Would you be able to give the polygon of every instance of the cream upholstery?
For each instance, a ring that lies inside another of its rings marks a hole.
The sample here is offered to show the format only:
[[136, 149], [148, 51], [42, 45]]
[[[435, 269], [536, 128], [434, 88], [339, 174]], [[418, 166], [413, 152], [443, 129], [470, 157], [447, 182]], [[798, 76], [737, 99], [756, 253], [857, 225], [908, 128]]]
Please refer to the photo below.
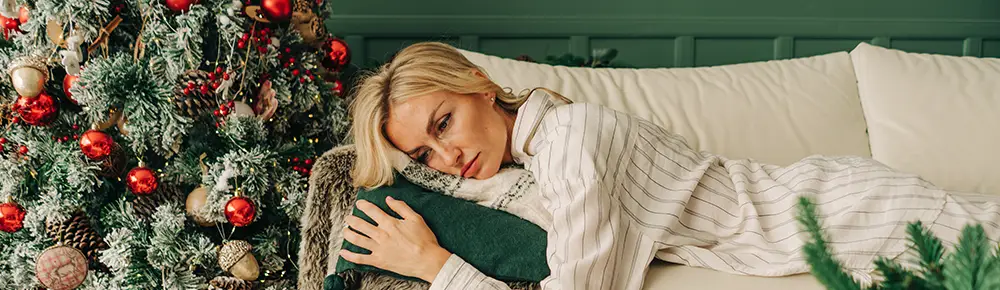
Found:
[[650, 120], [666, 129], [684, 136], [696, 148], [734, 158], [753, 158], [766, 163], [787, 164], [812, 154], [870, 156], [862, 109], [858, 97], [856, 83], [849, 55], [843, 52], [807, 58], [700, 68], [652, 69], [604, 69], [559, 67], [501, 58], [468, 51], [462, 51], [470, 60], [484, 68], [494, 81], [517, 92], [540, 86], [552, 89], [577, 102], [599, 103]]
[[991, 59], [910, 53], [862, 43], [851, 52], [858, 80], [858, 85], [870, 134], [873, 158], [894, 168], [918, 174], [940, 187], [955, 191], [1000, 194], [1000, 129], [1000, 59]]
[[[787, 164], [812, 154], [868, 156], [901, 170], [920, 174], [932, 182], [949, 190], [1000, 194], [1000, 154], [993, 152], [1000, 149], [1000, 60], [916, 54], [861, 44], [850, 53], [840, 52], [806, 58], [697, 68], [647, 69], [604, 69], [559, 67], [518, 61], [462, 50], [470, 60], [479, 65], [498, 83], [518, 91], [541, 86], [555, 90], [576, 101], [598, 103], [644, 118], [686, 137], [696, 148], [734, 158], [751, 158], [774, 164]], [[655, 261], [647, 272], [646, 289], [824, 289], [810, 274], [776, 278], [746, 277]]]

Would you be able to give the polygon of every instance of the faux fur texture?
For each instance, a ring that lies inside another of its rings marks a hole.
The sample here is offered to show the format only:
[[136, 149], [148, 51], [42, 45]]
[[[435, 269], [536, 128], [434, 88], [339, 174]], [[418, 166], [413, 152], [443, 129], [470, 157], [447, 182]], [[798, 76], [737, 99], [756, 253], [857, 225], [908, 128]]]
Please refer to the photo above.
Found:
[[[351, 213], [358, 189], [353, 187], [350, 177], [350, 169], [355, 156], [353, 145], [346, 145], [329, 150], [317, 160], [313, 167], [305, 209], [300, 221], [302, 237], [299, 249], [299, 266], [298, 289], [313, 290], [321, 290], [326, 276], [334, 273], [339, 251], [343, 242], [342, 231], [345, 226], [344, 218]], [[403, 280], [388, 276], [369, 272], [351, 272], [341, 274], [349, 289], [378, 290], [421, 290], [428, 289], [430, 285], [424, 282]], [[510, 283], [511, 289], [539, 289], [538, 283]], [[497, 193], [509, 194], [509, 190], [498, 188]], [[491, 200], [492, 205], [497, 208], [496, 200]], [[528, 186], [533, 187], [535, 183], [531, 182]], [[410, 164], [409, 169], [413, 169], [414, 164]], [[485, 200], [480, 204], [486, 204]]]

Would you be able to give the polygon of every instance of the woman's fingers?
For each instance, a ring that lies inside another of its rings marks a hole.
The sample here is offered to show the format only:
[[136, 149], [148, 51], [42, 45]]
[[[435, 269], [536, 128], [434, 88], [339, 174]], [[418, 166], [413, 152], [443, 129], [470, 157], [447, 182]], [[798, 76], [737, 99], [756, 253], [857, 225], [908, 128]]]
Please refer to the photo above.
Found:
[[404, 202], [395, 199], [390, 196], [386, 196], [386, 202], [389, 207], [403, 218], [404, 220], [419, 219], [422, 217], [417, 213], [410, 207]]
[[373, 239], [377, 239], [381, 236], [382, 232], [379, 228], [358, 217], [354, 216], [348, 216], [346, 219], [346, 224], [358, 232]]
[[372, 250], [379, 244], [372, 239], [360, 234], [349, 228], [344, 230], [343, 235], [344, 239], [353, 244], [357, 246], [365, 249]]
[[395, 219], [387, 214], [375, 205], [372, 203], [365, 200], [357, 200], [357, 207], [363, 212], [371, 218], [380, 226], [393, 222]]
[[349, 251], [345, 249], [341, 249], [340, 254], [344, 259], [350, 262], [357, 264], [368, 265], [381, 268], [381, 265], [375, 265], [374, 261], [370, 255], [359, 254]]

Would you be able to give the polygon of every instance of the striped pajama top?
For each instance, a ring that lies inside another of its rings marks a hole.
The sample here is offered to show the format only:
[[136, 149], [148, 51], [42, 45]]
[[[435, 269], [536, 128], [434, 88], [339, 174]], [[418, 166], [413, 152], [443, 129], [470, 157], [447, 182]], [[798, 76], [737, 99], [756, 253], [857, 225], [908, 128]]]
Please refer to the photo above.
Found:
[[[798, 196], [812, 195], [832, 251], [855, 278], [868, 282], [876, 256], [897, 258], [907, 250], [906, 223], [921, 219], [949, 245], [955, 242], [961, 225], [972, 220], [990, 221], [989, 237], [996, 241], [998, 218], [995, 196], [979, 196], [975, 202], [939, 189], [915, 175], [897, 172], [868, 158], [811, 156], [785, 167], [759, 163], [751, 159], [734, 160], [690, 148], [683, 138], [642, 119], [595, 104], [575, 103], [536, 89], [518, 111], [512, 134], [511, 149], [515, 161], [531, 171], [539, 185], [544, 208], [553, 214], [546, 254], [551, 274], [540, 283], [543, 289], [641, 289], [649, 263], [654, 259], [742, 275], [781, 276], [809, 272], [802, 249], [807, 237], [796, 220]], [[453, 254], [430, 285], [430, 289], [510, 289], [506, 284], [486, 276]]]

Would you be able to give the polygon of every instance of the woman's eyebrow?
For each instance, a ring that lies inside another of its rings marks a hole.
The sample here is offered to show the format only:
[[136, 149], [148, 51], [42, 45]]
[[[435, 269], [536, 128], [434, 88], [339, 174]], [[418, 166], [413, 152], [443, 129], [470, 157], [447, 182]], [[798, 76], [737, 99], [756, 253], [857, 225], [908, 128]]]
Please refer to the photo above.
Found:
[[428, 117], [428, 120], [426, 126], [426, 133], [431, 134], [434, 122], [434, 118], [437, 114], [437, 112], [441, 107], [446, 100], [446, 99], [440, 102], [431, 113]]

